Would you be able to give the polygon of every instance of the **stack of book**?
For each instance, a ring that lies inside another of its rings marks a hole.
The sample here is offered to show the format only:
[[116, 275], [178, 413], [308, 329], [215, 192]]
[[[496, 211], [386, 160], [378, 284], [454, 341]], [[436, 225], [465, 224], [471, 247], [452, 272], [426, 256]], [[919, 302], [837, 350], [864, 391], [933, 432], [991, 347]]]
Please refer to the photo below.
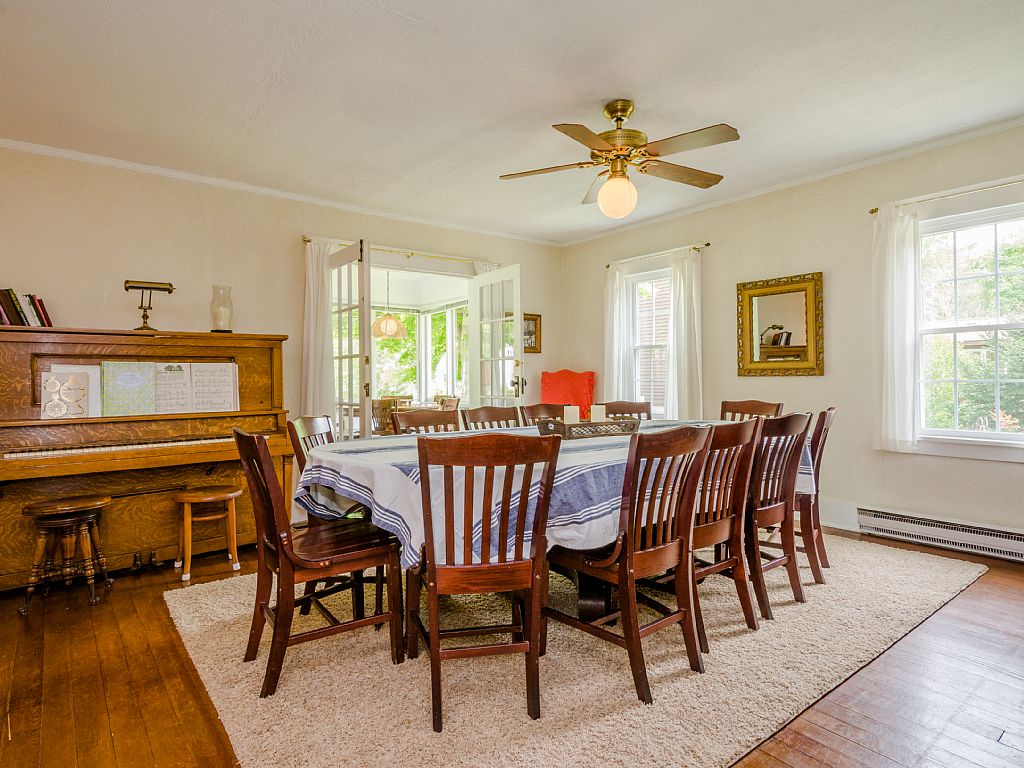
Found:
[[46, 327], [53, 326], [43, 301], [36, 294], [20, 293], [10, 288], [0, 290], [0, 325]]
[[792, 333], [787, 331], [781, 331], [774, 334], [769, 341], [769, 346], [789, 346], [792, 338]]

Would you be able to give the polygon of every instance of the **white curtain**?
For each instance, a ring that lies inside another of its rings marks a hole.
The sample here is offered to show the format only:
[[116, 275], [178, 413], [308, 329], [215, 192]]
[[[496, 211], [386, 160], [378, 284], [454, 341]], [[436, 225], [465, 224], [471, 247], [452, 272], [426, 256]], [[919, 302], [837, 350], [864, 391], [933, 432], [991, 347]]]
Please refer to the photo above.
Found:
[[668, 352], [668, 379], [666, 393], [666, 416], [671, 419], [700, 419], [703, 415], [701, 332], [700, 274], [701, 258], [700, 252], [691, 248], [671, 254], [671, 307]]
[[890, 204], [880, 208], [875, 219], [872, 264], [874, 306], [874, 339], [876, 354], [876, 420], [874, 432], [874, 448], [887, 451], [910, 451], [916, 447], [915, 422], [915, 397], [917, 373], [915, 343], [916, 252], [917, 212]]
[[631, 336], [632, 313], [630, 303], [632, 298], [629, 291], [625, 274], [621, 266], [611, 265], [608, 270], [605, 294], [604, 369], [602, 388], [604, 400], [633, 400], [635, 383], [634, 363]]
[[336, 242], [317, 238], [305, 244], [306, 271], [305, 287], [301, 414], [310, 416], [331, 415], [333, 420], [337, 401], [335, 386], [331, 309], [331, 254], [340, 247]]

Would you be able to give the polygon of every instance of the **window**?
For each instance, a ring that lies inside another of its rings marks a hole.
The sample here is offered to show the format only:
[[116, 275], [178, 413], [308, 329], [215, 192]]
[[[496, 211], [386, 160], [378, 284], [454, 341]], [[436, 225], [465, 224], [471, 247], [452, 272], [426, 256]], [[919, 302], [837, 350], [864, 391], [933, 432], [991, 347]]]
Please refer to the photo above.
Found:
[[635, 378], [634, 398], [651, 402], [652, 417], [664, 418], [666, 414], [666, 398], [669, 352], [668, 348], [671, 298], [670, 269], [633, 276], [630, 280], [633, 313], [632, 336], [633, 365]]
[[920, 222], [917, 264], [918, 285], [916, 334], [918, 381], [917, 433], [922, 437], [953, 437], [1024, 442], [1024, 204]]

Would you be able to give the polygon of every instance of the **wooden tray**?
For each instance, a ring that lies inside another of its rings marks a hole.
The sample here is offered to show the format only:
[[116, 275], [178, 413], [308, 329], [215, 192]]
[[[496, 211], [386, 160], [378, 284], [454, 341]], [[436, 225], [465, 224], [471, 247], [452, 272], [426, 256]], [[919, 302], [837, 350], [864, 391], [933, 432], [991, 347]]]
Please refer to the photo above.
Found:
[[541, 435], [557, 434], [567, 440], [611, 436], [631, 435], [639, 430], [640, 419], [630, 418], [594, 422], [588, 421], [575, 424], [567, 424], [563, 421], [551, 418], [538, 418], [536, 424]]

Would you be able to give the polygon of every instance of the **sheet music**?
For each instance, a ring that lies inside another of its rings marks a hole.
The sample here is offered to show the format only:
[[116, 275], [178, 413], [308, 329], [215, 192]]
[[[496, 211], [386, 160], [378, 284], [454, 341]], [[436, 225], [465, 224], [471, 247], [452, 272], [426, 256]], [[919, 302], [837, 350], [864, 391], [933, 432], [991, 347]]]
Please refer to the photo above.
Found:
[[165, 414], [172, 413], [186, 413], [194, 411], [191, 375], [191, 363], [169, 362], [167, 363], [157, 363], [155, 376], [156, 408], [157, 413]]
[[195, 413], [230, 411], [238, 410], [237, 366], [233, 363], [191, 363], [191, 378], [193, 401], [193, 409]]

